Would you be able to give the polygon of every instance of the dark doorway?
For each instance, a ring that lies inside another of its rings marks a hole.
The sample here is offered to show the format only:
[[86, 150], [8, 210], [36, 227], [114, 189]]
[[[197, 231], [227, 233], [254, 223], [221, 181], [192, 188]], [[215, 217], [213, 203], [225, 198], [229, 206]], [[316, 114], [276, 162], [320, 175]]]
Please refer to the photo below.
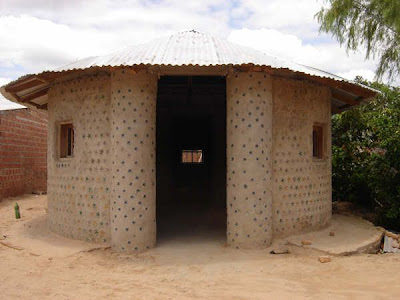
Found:
[[226, 233], [226, 95], [226, 86], [225, 77], [215, 76], [162, 76], [158, 84], [157, 113], [157, 229], [158, 241], [181, 237], [190, 238], [197, 236], [218, 236], [224, 238]]

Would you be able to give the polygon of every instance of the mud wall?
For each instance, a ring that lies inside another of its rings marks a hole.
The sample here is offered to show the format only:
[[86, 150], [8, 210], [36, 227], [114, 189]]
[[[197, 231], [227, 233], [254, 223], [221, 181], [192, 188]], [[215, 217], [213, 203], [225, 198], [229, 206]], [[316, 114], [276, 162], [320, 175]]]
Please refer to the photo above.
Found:
[[262, 73], [241, 73], [232, 75], [227, 78], [227, 216], [227, 238], [228, 244], [237, 248], [256, 248], [268, 246], [272, 240], [272, 221], [271, 217], [272, 205], [272, 173], [271, 164], [272, 142], [272, 81], [270, 76]]
[[[322, 227], [329, 223], [331, 216], [331, 121], [330, 89], [302, 81], [273, 78], [273, 137], [272, 141], [273, 157], [273, 226], [274, 236], [279, 237]], [[313, 158], [312, 144], [312, 131], [315, 123], [324, 126], [324, 143], [325, 153], [322, 159]]]
[[111, 209], [111, 243], [114, 250], [119, 251], [142, 251], [155, 246], [156, 240], [156, 172], [155, 158], [156, 110], [157, 84], [157, 76], [142, 72], [137, 74], [128, 69], [113, 71], [111, 85], [111, 133], [112, 149], [111, 153], [112, 163], [111, 171], [112, 175], [111, 186], [112, 190]]
[[[136, 73], [128, 69], [114, 71], [111, 75], [88, 76], [55, 85], [49, 92], [48, 153], [48, 199], [50, 228], [54, 231], [68, 237], [99, 242], [110, 242], [115, 251], [142, 251], [154, 246], [156, 241], [156, 206], [155, 147], [157, 77], [144, 71]], [[228, 244], [237, 248], [256, 248], [268, 246], [274, 238], [325, 226], [330, 220], [331, 213], [330, 90], [307, 82], [275, 78], [263, 73], [239, 73], [227, 76], [227, 238]], [[73, 158], [59, 159], [57, 151], [58, 124], [64, 121], [72, 121], [75, 132], [75, 148]], [[312, 130], [314, 124], [323, 125], [325, 132], [325, 154], [323, 159], [312, 158]]]
[[[48, 212], [50, 229], [55, 232], [71, 238], [100, 242], [109, 242], [110, 238], [109, 216], [110, 190], [111, 181], [110, 174], [110, 98], [110, 76], [92, 76], [61, 83], [56, 85], [50, 90], [48, 108], [49, 115], [48, 130]], [[72, 121], [74, 128], [74, 136], [75, 144], [73, 158], [58, 158], [58, 124], [63, 121]]]

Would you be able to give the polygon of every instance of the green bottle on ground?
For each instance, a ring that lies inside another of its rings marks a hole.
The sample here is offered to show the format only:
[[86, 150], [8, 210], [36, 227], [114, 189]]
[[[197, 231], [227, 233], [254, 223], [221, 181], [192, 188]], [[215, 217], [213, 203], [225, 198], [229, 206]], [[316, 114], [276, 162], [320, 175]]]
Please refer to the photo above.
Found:
[[20, 209], [18, 203], [15, 203], [14, 207], [15, 213], [15, 215], [16, 219], [20, 219], [21, 217], [20, 213]]

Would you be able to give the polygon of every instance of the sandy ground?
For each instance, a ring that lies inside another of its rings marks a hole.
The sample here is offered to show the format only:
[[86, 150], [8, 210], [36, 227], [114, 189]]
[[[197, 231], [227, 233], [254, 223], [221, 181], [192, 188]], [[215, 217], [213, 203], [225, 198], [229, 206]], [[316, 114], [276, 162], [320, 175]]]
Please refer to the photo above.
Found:
[[[93, 251], [100, 246], [69, 240], [50, 233], [46, 228], [46, 196], [26, 196], [21, 198], [0, 201], [0, 299], [400, 299], [400, 254], [374, 254], [338, 257], [332, 257], [332, 262], [323, 264], [318, 261], [319, 253], [304, 249], [292, 248], [290, 254], [275, 255], [269, 254], [269, 249], [256, 251], [231, 249], [224, 246], [223, 236], [208, 235], [193, 237], [188, 236], [165, 240], [159, 243], [158, 247], [140, 255], [126, 255], [112, 253], [110, 249], [105, 247]], [[22, 208], [23, 220], [15, 221], [13, 214], [13, 205], [16, 200]]]

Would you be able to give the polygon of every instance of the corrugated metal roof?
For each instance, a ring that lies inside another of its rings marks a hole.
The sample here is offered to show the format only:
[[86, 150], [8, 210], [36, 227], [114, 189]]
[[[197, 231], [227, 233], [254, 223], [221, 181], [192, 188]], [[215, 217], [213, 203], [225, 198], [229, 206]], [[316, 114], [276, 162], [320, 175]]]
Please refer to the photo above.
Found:
[[107, 55], [87, 58], [77, 61], [56, 69], [54, 71], [59, 72], [77, 69], [84, 69], [92, 67], [148, 65], [171, 66], [191, 66], [189, 65], [204, 66], [241, 65], [252, 64], [256, 66], [269, 66], [276, 69], [283, 68], [315, 76], [330, 78], [341, 81], [349, 81], [341, 77], [307, 66], [285, 61], [253, 49], [232, 43], [226, 40], [220, 39], [212, 35], [192, 30], [178, 33], [165, 38], [160, 38], [144, 44], [125, 48]]
[[316, 81], [329, 86], [337, 92], [338, 97], [332, 96], [332, 104], [341, 110], [352, 106], [375, 95], [378, 92], [370, 88], [327, 72], [303, 65], [285, 61], [250, 48], [238, 45], [211, 35], [192, 30], [182, 32], [143, 44], [126, 48], [107, 55], [91, 57], [80, 60], [50, 71], [44, 71], [38, 74], [26, 75], [0, 89], [1, 93], [8, 99], [25, 104], [30, 104], [39, 108], [46, 109], [47, 97], [47, 92], [54, 78], [63, 76], [63, 74], [85, 69], [130, 66], [157, 66], [164, 67], [168, 66], [177, 67], [189, 66], [210, 67], [227, 67], [252, 66], [266, 68], [279, 71], [286, 72], [286, 76], [296, 75], [300, 78]]

